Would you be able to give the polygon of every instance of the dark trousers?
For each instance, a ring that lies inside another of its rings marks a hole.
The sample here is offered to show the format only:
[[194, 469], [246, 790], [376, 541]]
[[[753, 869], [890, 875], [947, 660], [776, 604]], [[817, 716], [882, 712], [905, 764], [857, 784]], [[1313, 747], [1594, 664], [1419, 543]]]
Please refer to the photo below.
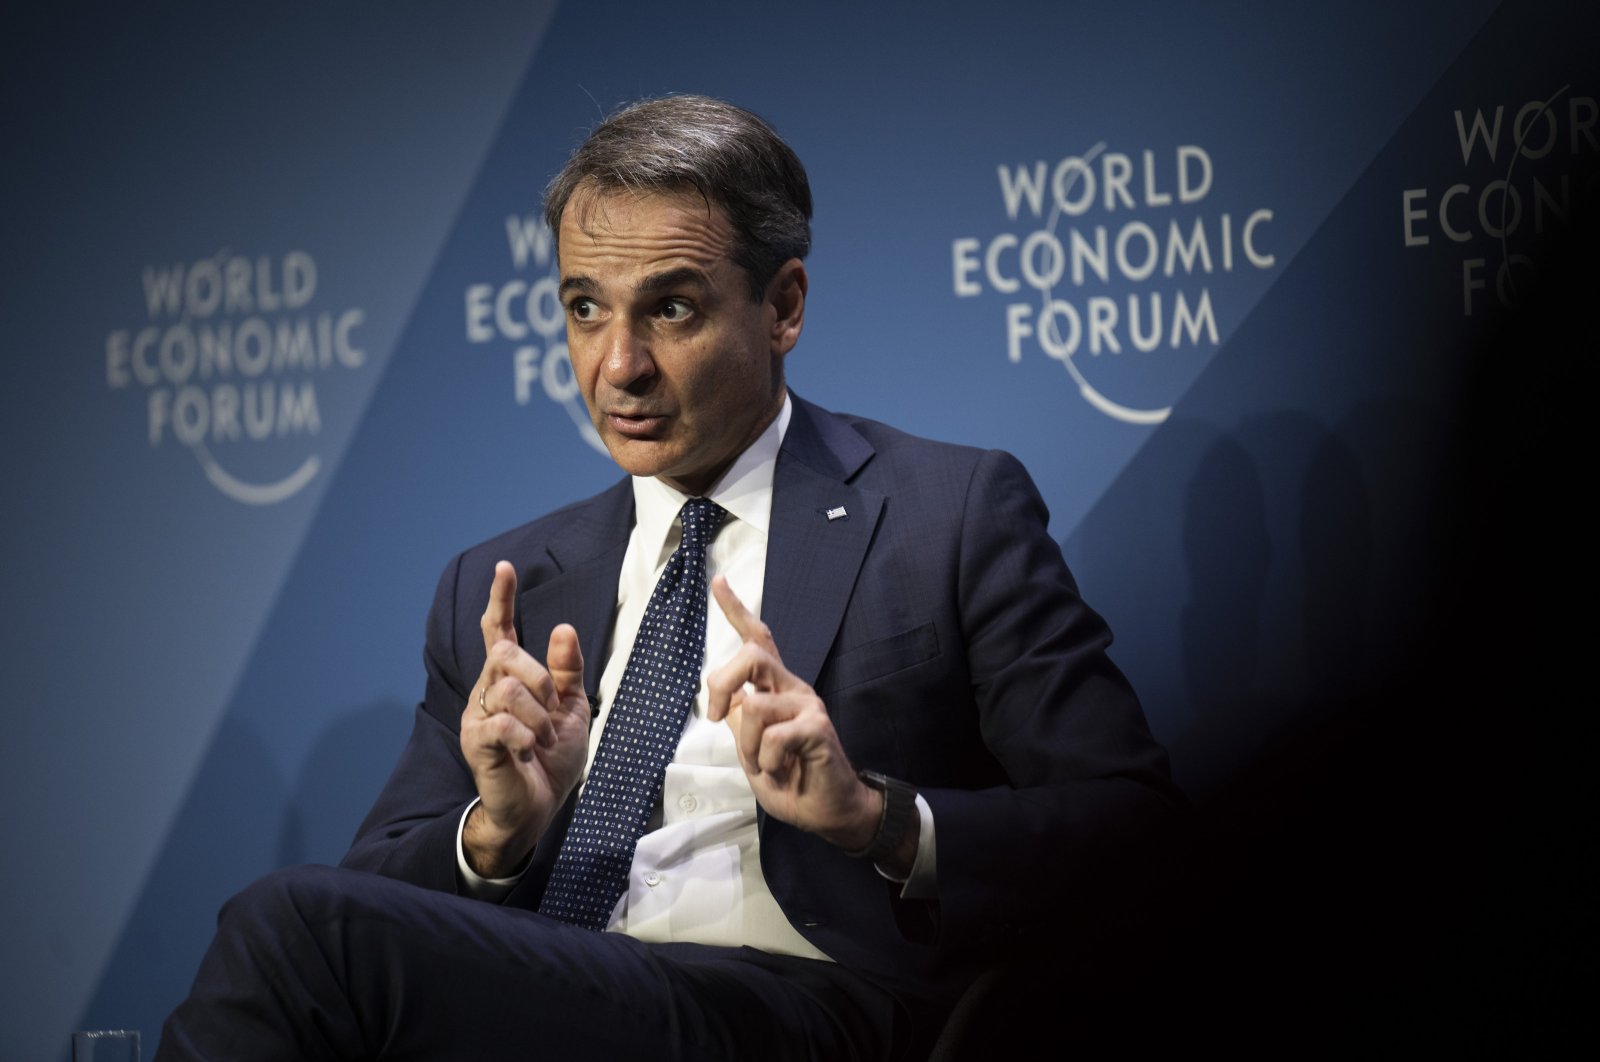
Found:
[[220, 913], [218, 931], [187, 998], [165, 1024], [156, 1060], [355, 1059], [561, 1059], [645, 1057], [671, 1059], [880, 1059], [889, 1057], [897, 1006], [887, 993], [832, 963], [767, 954], [756, 950], [688, 944], [646, 944], [617, 933], [590, 933], [531, 912], [435, 892], [371, 874], [327, 867], [298, 867], [272, 873], [231, 899]]

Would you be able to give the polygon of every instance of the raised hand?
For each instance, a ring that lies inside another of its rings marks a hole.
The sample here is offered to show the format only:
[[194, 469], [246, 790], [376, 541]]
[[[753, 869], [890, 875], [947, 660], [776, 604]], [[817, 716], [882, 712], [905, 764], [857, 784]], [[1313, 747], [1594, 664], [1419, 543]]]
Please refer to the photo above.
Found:
[[498, 562], [481, 624], [487, 662], [461, 716], [460, 748], [473, 775], [480, 799], [463, 830], [463, 850], [474, 871], [486, 877], [504, 877], [517, 872], [579, 778], [585, 761], [590, 710], [583, 685], [584, 665], [576, 631], [568, 624], [559, 625], [550, 633], [545, 667], [518, 645], [514, 626], [515, 570], [509, 562]]
[[768, 627], [749, 612], [721, 575], [712, 580], [712, 594], [744, 644], [731, 660], [707, 676], [709, 720], [727, 720], [734, 734], [739, 757], [759, 804], [773, 817], [818, 835], [847, 850], [863, 850], [873, 838], [882, 812], [882, 794], [861, 782], [845, 754], [824, 704], [811, 687], [786, 669]]

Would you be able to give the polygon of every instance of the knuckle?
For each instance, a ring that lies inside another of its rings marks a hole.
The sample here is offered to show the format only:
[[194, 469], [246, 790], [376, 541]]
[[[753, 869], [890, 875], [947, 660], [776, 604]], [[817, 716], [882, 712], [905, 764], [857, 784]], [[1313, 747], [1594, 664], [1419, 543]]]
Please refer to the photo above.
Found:
[[519, 735], [523, 729], [520, 723], [511, 712], [498, 713], [486, 721], [494, 743], [500, 747], [514, 750], [520, 746]]

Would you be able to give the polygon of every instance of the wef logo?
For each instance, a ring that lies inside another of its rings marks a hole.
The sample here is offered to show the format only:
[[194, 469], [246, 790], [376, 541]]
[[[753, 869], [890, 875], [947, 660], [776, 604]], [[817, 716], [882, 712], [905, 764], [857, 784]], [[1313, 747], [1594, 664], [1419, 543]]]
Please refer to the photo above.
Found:
[[366, 319], [363, 309], [325, 310], [317, 305], [318, 269], [312, 254], [295, 249], [279, 256], [235, 254], [225, 250], [194, 262], [144, 266], [141, 278], [147, 321], [140, 327], [110, 331], [105, 344], [106, 384], [113, 390], [142, 392], [146, 403], [146, 440], [151, 449], [179, 445], [192, 452], [208, 481], [225, 496], [247, 505], [273, 505], [294, 497], [316, 477], [323, 463], [317, 446], [324, 427], [317, 384], [332, 374], [362, 371], [368, 359], [357, 334]]
[[1185, 350], [1219, 346], [1219, 334], [1210, 278], [1243, 269], [1273, 269], [1277, 257], [1267, 249], [1266, 229], [1275, 213], [1264, 207], [1243, 214], [1207, 208], [1216, 170], [1211, 154], [1199, 144], [1181, 144], [1168, 151], [1112, 152], [1103, 141], [1080, 155], [995, 167], [1008, 228], [989, 237], [959, 236], [951, 242], [952, 293], [958, 298], [978, 298], [991, 291], [1007, 299], [1003, 317], [1007, 361], [1015, 364], [1039, 353], [1062, 364], [1087, 404], [1108, 417], [1134, 425], [1156, 425], [1169, 417], [1174, 380], [1188, 377], [1190, 368], [1177, 361]]

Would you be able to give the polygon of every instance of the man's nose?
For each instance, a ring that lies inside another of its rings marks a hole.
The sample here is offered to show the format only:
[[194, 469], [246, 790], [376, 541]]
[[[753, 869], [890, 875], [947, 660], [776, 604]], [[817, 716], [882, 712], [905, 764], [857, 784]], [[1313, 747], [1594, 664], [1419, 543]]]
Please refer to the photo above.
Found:
[[602, 371], [606, 383], [617, 390], [636, 391], [655, 375], [656, 369], [647, 339], [636, 329], [621, 321], [608, 331]]

